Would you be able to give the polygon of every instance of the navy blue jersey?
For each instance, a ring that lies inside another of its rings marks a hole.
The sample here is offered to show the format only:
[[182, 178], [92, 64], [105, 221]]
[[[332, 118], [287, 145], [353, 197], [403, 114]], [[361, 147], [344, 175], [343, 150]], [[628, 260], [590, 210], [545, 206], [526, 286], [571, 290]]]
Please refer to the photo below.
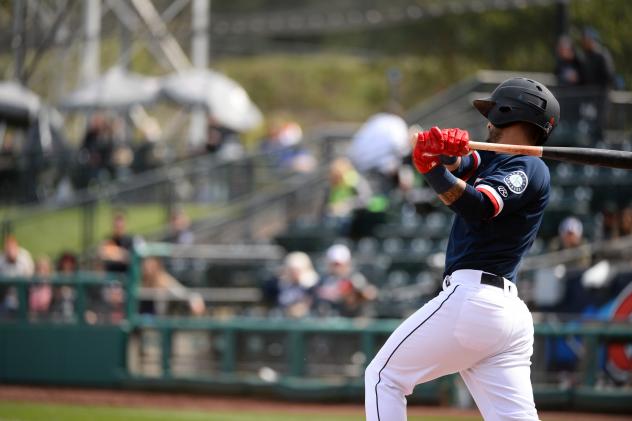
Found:
[[449, 274], [460, 269], [475, 269], [503, 276], [515, 281], [518, 266], [523, 255], [528, 251], [536, 237], [549, 196], [550, 182], [549, 170], [542, 160], [535, 157], [498, 154], [491, 152], [476, 152], [475, 171], [469, 173], [467, 183], [488, 197], [494, 208], [493, 217], [482, 221], [467, 221], [457, 213], [452, 227], [446, 254], [445, 272]]

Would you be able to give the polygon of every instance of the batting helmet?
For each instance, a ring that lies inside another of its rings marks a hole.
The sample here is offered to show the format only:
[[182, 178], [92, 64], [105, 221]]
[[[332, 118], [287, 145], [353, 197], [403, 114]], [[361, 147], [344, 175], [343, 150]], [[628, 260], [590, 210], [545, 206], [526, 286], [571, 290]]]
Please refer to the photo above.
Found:
[[473, 106], [495, 126], [499, 127], [517, 122], [525, 122], [533, 124], [544, 131], [542, 143], [546, 140], [560, 119], [560, 109], [558, 101], [554, 96], [542, 83], [526, 78], [511, 78], [498, 85], [489, 98], [473, 100]]

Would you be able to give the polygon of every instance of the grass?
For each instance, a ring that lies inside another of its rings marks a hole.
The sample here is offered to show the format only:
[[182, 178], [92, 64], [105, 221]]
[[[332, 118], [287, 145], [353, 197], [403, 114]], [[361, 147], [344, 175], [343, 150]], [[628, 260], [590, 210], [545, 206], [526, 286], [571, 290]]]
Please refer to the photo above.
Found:
[[[59, 253], [65, 250], [80, 252], [82, 247], [83, 215], [81, 208], [70, 208], [44, 214], [36, 217], [20, 219], [13, 225], [13, 230], [22, 247], [30, 251], [34, 258], [43, 255], [47, 255], [56, 258]], [[167, 217], [164, 207], [159, 204], [124, 206], [127, 217], [128, 232], [140, 235], [152, 233], [164, 227], [167, 222]], [[96, 245], [110, 233], [112, 213], [120, 207], [106, 203], [101, 203], [95, 208], [94, 219], [92, 225], [92, 245]], [[208, 215], [213, 212], [219, 212], [217, 206], [193, 204], [185, 204], [183, 207], [191, 219], [195, 220]], [[20, 209], [0, 209], [0, 221], [7, 214], [19, 216]]]
[[[344, 415], [265, 412], [258, 411], [248, 412], [226, 412], [182, 410], [175, 410], [89, 406], [78, 406], [21, 402], [0, 402], [0, 421], [142, 421], [251, 421], [255, 419], [259, 421], [291, 421], [295, 420], [306, 421], [360, 421], [364, 419], [363, 414], [353, 415]], [[423, 417], [408, 417], [412, 421], [468, 421], [481, 420], [477, 417], [459, 417], [425, 416]]]

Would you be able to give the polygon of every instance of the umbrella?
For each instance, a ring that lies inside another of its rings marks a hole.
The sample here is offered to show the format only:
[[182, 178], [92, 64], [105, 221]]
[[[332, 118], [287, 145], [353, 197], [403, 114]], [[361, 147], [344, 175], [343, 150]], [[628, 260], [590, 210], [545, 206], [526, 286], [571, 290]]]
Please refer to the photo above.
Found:
[[157, 78], [147, 77], [129, 72], [119, 67], [113, 67], [96, 80], [88, 83], [66, 96], [60, 103], [60, 107], [69, 110], [94, 109], [126, 109], [139, 104], [146, 104], [154, 102], [158, 97], [160, 89], [160, 84]]
[[39, 97], [34, 93], [15, 81], [5, 81], [0, 83], [0, 120], [12, 125], [23, 126], [28, 126], [36, 120], [41, 107], [41, 103]]
[[236, 82], [221, 73], [205, 69], [192, 69], [180, 73], [174, 74], [165, 78], [162, 85], [162, 95], [180, 105], [204, 107], [217, 122], [226, 127], [236, 131], [244, 131], [257, 127], [262, 121], [262, 114], [250, 99], [245, 90]]

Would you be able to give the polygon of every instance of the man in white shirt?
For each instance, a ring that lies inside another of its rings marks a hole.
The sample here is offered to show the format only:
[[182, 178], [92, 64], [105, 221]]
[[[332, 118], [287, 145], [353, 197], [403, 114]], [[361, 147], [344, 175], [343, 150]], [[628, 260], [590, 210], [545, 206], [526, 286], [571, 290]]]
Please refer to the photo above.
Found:
[[[9, 234], [5, 239], [3, 252], [0, 256], [0, 277], [31, 277], [34, 273], [34, 263], [29, 252], [19, 246], [16, 238]], [[12, 287], [0, 289], [0, 315], [9, 314], [13, 313], [18, 310], [19, 305], [16, 287]]]
[[34, 264], [30, 253], [26, 250], [20, 247], [15, 236], [10, 235], [5, 238], [3, 254], [0, 257], [0, 276], [11, 277], [31, 277], [34, 272]]
[[[392, 104], [387, 111], [376, 114], [369, 118], [359, 130], [354, 135], [348, 151], [348, 156], [357, 170], [365, 175], [377, 175], [383, 179], [389, 179], [395, 175], [401, 165], [402, 159], [410, 153], [409, 133], [407, 124]], [[377, 190], [383, 190], [383, 184]]]

